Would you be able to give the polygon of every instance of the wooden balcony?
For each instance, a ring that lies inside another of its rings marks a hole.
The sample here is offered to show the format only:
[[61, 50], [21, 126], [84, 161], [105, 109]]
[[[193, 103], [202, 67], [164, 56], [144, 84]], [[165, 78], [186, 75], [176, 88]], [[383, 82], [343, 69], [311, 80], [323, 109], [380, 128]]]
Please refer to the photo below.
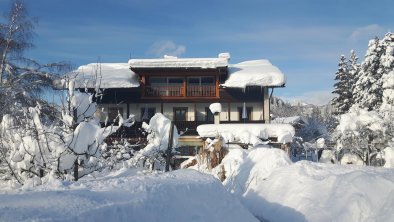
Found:
[[183, 86], [145, 86], [143, 89], [143, 97], [149, 97], [153, 98], [162, 97], [172, 97], [170, 98], [179, 97], [216, 97], [216, 86], [214, 85], [202, 86], [190, 86], [190, 85], [185, 87]]
[[187, 86], [187, 96], [192, 97], [215, 97], [216, 95], [216, 88], [214, 85], [200, 86], [189, 86], [191, 85]]
[[146, 97], [184, 97], [185, 95], [185, 90], [183, 86], [146, 86], [144, 87], [143, 96]]

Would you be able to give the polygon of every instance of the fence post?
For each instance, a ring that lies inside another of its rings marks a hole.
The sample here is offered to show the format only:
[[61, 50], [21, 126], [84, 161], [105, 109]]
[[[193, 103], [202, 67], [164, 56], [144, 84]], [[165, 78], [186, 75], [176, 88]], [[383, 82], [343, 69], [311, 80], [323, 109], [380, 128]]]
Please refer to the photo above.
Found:
[[172, 153], [173, 139], [174, 123], [172, 120], [171, 122], [169, 136], [168, 149], [167, 147], [166, 154], [166, 161], [165, 172], [168, 172], [169, 170], [170, 164]]
[[74, 181], [78, 181], [78, 158], [77, 158], [74, 163]]

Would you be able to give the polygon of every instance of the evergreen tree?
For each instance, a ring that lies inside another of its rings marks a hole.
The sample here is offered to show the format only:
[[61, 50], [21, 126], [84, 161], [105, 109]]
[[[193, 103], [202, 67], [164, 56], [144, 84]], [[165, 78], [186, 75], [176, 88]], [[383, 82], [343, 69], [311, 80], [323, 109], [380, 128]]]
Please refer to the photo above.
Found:
[[351, 106], [354, 104], [353, 93], [355, 87], [355, 83], [357, 82], [360, 69], [360, 65], [358, 62], [358, 58], [354, 50], [351, 50], [350, 54], [350, 58], [348, 62], [349, 75], [349, 79], [348, 86], [350, 90], [351, 96]]
[[338, 66], [338, 70], [335, 75], [335, 81], [337, 81], [334, 85], [334, 89], [333, 94], [337, 94], [337, 96], [332, 99], [331, 105], [333, 106], [334, 114], [337, 115], [343, 114], [347, 112], [352, 104], [352, 80], [349, 68], [351, 68], [348, 64], [344, 55], [342, 55], [339, 62]]
[[380, 108], [380, 112], [386, 122], [388, 130], [388, 138], [394, 138], [394, 33], [387, 33], [385, 37], [382, 41], [382, 45], [385, 47], [385, 51], [381, 59], [381, 63], [383, 67], [383, 72], [381, 82], [382, 80], [382, 91], [383, 89], [382, 98], [382, 104]]
[[383, 45], [382, 45], [377, 37], [375, 39], [370, 41], [369, 44], [368, 49], [366, 53], [364, 62], [361, 64], [361, 68], [356, 81], [353, 92], [353, 97], [355, 105], [361, 108], [364, 108], [368, 110], [377, 110], [380, 106], [382, 102], [382, 90], [381, 79], [383, 71], [380, 63], [380, 59], [384, 51]]

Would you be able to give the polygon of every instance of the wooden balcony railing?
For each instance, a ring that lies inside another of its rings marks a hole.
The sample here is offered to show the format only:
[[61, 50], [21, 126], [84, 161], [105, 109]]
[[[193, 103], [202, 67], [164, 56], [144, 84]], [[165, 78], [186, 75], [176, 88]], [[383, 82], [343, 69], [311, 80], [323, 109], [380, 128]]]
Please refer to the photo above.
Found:
[[191, 97], [215, 97], [216, 95], [216, 86], [212, 85], [206, 86], [192, 86], [188, 85], [185, 91], [185, 87], [181, 86], [146, 86], [144, 87], [143, 96], [146, 97], [186, 97], [184, 96]]
[[214, 85], [200, 86], [192, 86], [188, 85], [187, 88], [187, 96], [194, 97], [215, 97], [216, 95], [216, 88]]
[[185, 95], [185, 91], [183, 86], [145, 86], [144, 95], [144, 96], [149, 97], [184, 97]]

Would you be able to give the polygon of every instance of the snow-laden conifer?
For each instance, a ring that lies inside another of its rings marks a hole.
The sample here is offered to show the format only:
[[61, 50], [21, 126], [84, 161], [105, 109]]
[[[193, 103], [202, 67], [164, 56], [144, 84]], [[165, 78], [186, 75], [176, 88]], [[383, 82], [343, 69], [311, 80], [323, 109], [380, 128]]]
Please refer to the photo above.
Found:
[[332, 99], [331, 103], [333, 107], [334, 111], [334, 114], [338, 115], [346, 113], [349, 109], [352, 104], [352, 87], [351, 85], [352, 81], [352, 77], [350, 71], [351, 66], [348, 63], [346, 57], [342, 55], [339, 62], [338, 66], [338, 70], [335, 74], [335, 81], [333, 94], [337, 95]]
[[381, 57], [384, 52], [384, 48], [377, 37], [370, 41], [368, 47], [365, 57], [364, 61], [361, 65], [360, 71], [357, 77], [353, 92], [353, 96], [354, 102], [357, 107], [364, 108], [368, 110], [377, 110], [380, 106], [382, 102], [382, 91], [381, 78], [383, 73], [382, 66], [380, 60]]

